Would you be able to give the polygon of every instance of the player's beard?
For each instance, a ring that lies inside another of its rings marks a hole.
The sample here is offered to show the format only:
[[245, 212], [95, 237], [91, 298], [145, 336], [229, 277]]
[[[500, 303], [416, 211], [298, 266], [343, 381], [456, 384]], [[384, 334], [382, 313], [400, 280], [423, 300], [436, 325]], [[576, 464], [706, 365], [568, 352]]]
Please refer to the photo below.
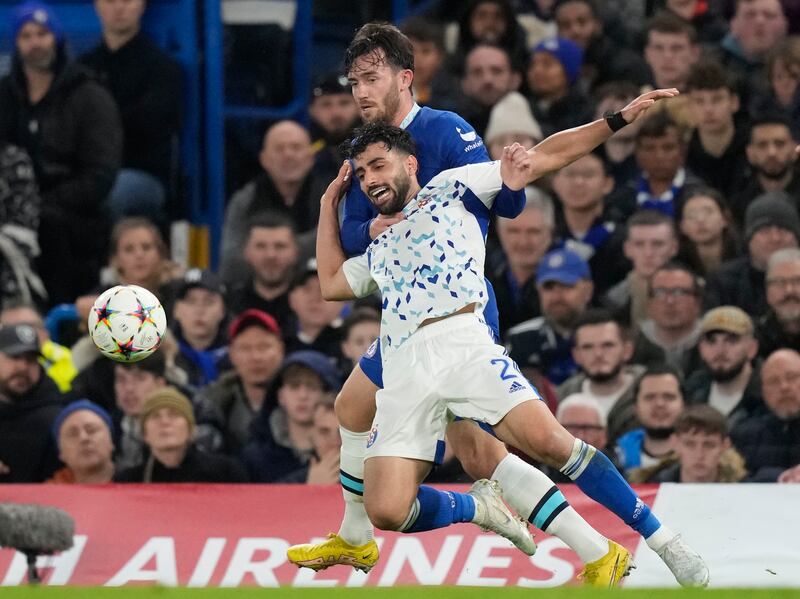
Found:
[[745, 359], [740, 362], [728, 368], [718, 368], [716, 369], [709, 367], [709, 372], [713, 381], [720, 383], [726, 383], [736, 378], [743, 370], [748, 359]]
[[587, 376], [591, 382], [600, 384], [609, 382], [616, 378], [622, 370], [623, 366], [621, 361], [614, 366], [610, 372], [588, 373], [587, 371]]
[[382, 215], [390, 215], [395, 214], [401, 211], [405, 205], [409, 191], [411, 182], [409, 177], [404, 173], [400, 173], [394, 179], [392, 184], [388, 185], [390, 192], [395, 195], [390, 201], [380, 206], [375, 206]]

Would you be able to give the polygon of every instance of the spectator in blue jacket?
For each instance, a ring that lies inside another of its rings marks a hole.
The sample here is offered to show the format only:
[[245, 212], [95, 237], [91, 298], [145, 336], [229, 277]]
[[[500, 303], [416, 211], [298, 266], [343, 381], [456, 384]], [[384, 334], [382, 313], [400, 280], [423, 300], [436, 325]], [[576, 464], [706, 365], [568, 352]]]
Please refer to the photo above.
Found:
[[634, 390], [636, 416], [641, 426], [621, 436], [617, 442], [617, 453], [621, 467], [626, 474], [634, 469], [654, 466], [672, 453], [671, 437], [674, 431], [675, 422], [685, 407], [682, 376], [677, 369], [669, 365], [665, 365], [649, 367], [636, 382]]

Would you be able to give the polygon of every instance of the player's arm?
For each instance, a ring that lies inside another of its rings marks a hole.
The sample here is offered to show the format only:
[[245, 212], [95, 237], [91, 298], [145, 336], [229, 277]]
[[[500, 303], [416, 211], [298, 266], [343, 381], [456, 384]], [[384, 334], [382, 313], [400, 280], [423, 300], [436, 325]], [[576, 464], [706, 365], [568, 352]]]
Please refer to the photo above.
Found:
[[[565, 130], [550, 136], [532, 148], [528, 152], [533, 159], [530, 182], [550, 172], [554, 172], [575, 161], [606, 141], [614, 133], [605, 119], [600, 119], [588, 124]], [[652, 105], [659, 99], [673, 97], [679, 94], [678, 89], [657, 89], [642, 95], [632, 101], [619, 112], [627, 125], [643, 116]]]
[[361, 256], [347, 261], [340, 239], [338, 216], [338, 205], [350, 182], [351, 169], [350, 164], [346, 161], [321, 198], [316, 244], [317, 266], [322, 295], [325, 300], [347, 300], [366, 295], [374, 289], [374, 284], [369, 277], [369, 269], [364, 267], [367, 257]]
[[[444, 112], [437, 124], [438, 129], [434, 132], [440, 141], [440, 150], [447, 158], [447, 169], [477, 164], [484, 164], [491, 161], [483, 141], [471, 125], [456, 113]], [[502, 185], [493, 200], [492, 210], [498, 215], [507, 218], [514, 218], [520, 214], [524, 208], [526, 199], [524, 189], [514, 190]]]
[[369, 201], [355, 184], [349, 190], [344, 201], [343, 214], [341, 229], [341, 243], [346, 255], [357, 255], [363, 253], [371, 241], [370, 226], [376, 215]]

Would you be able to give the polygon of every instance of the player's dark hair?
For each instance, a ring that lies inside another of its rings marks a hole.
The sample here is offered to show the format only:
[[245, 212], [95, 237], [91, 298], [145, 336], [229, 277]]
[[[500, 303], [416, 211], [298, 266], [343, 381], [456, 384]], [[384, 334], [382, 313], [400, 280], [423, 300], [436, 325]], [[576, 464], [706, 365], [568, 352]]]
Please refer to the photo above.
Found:
[[644, 32], [644, 39], [649, 43], [650, 34], [653, 32], [669, 34], [679, 34], [686, 35], [692, 45], [697, 44], [697, 31], [693, 25], [674, 14], [669, 12], [661, 12], [647, 21]]
[[732, 94], [736, 94], [737, 90], [733, 82], [722, 65], [715, 61], [708, 60], [699, 62], [691, 67], [687, 80], [686, 87], [686, 91], [690, 92], [694, 90], [711, 90], [726, 89]]
[[688, 407], [679, 415], [675, 423], [674, 430], [676, 434], [699, 432], [711, 435], [719, 435], [723, 440], [729, 436], [729, 427], [726, 417], [717, 409], [707, 404], [703, 404]]
[[632, 389], [632, 394], [635, 401], [638, 401], [643, 379], [652, 376], [670, 375], [674, 377], [678, 383], [679, 391], [682, 398], [685, 398], [684, 380], [681, 371], [676, 367], [667, 363], [650, 365], [636, 380]]
[[414, 155], [416, 151], [415, 143], [407, 131], [398, 127], [378, 122], [367, 124], [356, 130], [351, 138], [342, 144], [341, 151], [346, 158], [354, 159], [365, 151], [368, 146], [378, 143], [384, 144], [388, 150], [395, 150], [406, 155]]
[[[374, 22], [363, 25], [355, 35], [345, 52], [344, 61], [345, 73], [349, 73], [357, 59], [364, 57], [370, 57], [376, 65], [383, 63], [397, 70], [414, 70], [414, 56], [411, 41], [396, 27], [388, 23]], [[379, 51], [383, 51], [383, 56], [379, 56]]]
[[410, 39], [425, 43], [433, 43], [440, 52], [445, 53], [444, 33], [441, 25], [435, 21], [421, 16], [412, 16], [403, 21], [400, 26], [401, 32]]
[[660, 138], [666, 136], [670, 129], [674, 129], [678, 135], [679, 141], [682, 141], [681, 130], [680, 126], [663, 110], [645, 118], [639, 130], [636, 135], [636, 141], [637, 145], [645, 138]]
[[624, 341], [628, 339], [628, 333], [627, 328], [621, 323], [612, 310], [601, 308], [592, 308], [583, 312], [578, 318], [575, 324], [573, 339], [577, 340], [579, 331], [582, 327], [599, 325], [611, 323], [616, 324], [622, 340]]
[[789, 132], [791, 137], [794, 138], [792, 134], [792, 123], [789, 117], [777, 112], [770, 112], [755, 116], [750, 123], [748, 138], [748, 143], [752, 143], [752, 139], [754, 130], [759, 127], [766, 126], [777, 125], [785, 127]]

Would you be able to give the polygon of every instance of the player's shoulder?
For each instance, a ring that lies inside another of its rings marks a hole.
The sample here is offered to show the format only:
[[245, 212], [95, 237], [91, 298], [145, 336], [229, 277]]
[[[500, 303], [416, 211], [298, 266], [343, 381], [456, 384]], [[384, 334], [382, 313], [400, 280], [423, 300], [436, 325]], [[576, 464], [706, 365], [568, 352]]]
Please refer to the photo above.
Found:
[[483, 143], [480, 137], [471, 125], [458, 114], [450, 111], [434, 109], [427, 107], [423, 107], [418, 114], [419, 124], [432, 139], [438, 139], [442, 141], [451, 141], [459, 139], [467, 144]]

